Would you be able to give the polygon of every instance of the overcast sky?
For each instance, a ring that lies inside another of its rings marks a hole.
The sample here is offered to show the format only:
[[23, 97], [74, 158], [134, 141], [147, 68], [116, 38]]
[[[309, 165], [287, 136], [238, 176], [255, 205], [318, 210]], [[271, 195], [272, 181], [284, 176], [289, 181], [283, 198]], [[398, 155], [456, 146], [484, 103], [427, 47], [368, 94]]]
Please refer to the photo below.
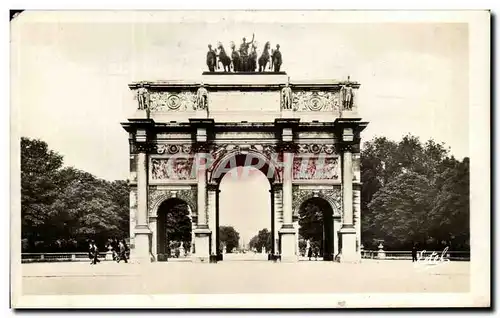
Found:
[[[11, 26], [12, 87], [11, 105], [19, 110], [16, 122], [21, 135], [41, 139], [64, 156], [65, 163], [109, 180], [128, 178], [128, 147], [127, 134], [119, 125], [133, 113], [134, 103], [127, 86], [130, 81], [164, 79], [199, 79], [205, 68], [205, 56], [208, 43], [214, 45], [220, 40], [228, 50], [231, 40], [238, 45], [243, 37], [250, 39], [253, 32], [260, 48], [267, 40], [274, 46], [280, 44], [284, 62], [282, 68], [293, 79], [344, 79], [348, 76], [361, 83], [359, 98], [359, 110], [363, 119], [370, 122], [362, 136], [365, 141], [375, 136], [385, 136], [397, 140], [409, 132], [424, 140], [432, 138], [449, 146], [456, 157], [469, 156], [468, 139], [468, 30], [466, 24], [334, 23], [311, 21], [295, 23], [290, 18], [281, 23], [258, 23], [242, 22], [235, 15], [222, 18], [212, 14], [209, 24], [198, 16], [185, 18], [179, 13], [155, 14], [150, 23], [121, 18], [127, 14], [89, 12], [73, 17], [61, 12], [42, 17], [43, 13], [22, 14]], [[221, 197], [221, 208], [232, 210], [243, 209], [232, 205], [239, 200], [224, 203], [224, 196], [244, 199], [254, 195], [263, 199], [251, 200], [242, 213], [261, 211], [254, 218], [228, 217], [227, 223], [256, 219], [253, 230], [271, 226], [268, 217], [268, 188], [264, 189], [266, 178], [252, 175], [246, 182], [223, 181], [225, 194]]]

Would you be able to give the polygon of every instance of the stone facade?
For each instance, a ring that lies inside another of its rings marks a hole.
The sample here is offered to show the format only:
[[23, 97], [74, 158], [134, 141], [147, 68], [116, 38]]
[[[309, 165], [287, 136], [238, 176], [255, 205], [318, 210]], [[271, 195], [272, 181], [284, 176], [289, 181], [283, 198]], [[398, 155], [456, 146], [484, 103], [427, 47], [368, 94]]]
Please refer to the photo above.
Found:
[[[208, 95], [203, 108], [197, 107], [197, 93], [200, 83], [166, 81], [133, 83], [128, 86], [134, 91], [145, 88], [149, 95], [149, 106], [145, 109], [138, 107], [134, 117], [121, 124], [129, 134], [130, 150], [130, 201], [132, 256], [139, 261], [148, 262], [157, 260], [158, 229], [158, 209], [162, 202], [175, 198], [188, 203], [193, 224], [193, 261], [207, 262], [220, 259], [217, 234], [219, 206], [219, 184], [229, 167], [250, 165], [262, 171], [267, 177], [270, 183], [272, 233], [274, 241], [270, 259], [278, 257], [283, 261], [298, 261], [298, 218], [300, 207], [309, 199], [322, 199], [332, 210], [331, 238], [336, 259], [347, 262], [360, 261], [360, 161], [359, 154], [360, 132], [368, 125], [358, 118], [357, 98], [353, 98], [347, 109], [341, 99], [347, 86], [355, 97], [360, 84], [352, 82], [289, 82], [283, 74], [261, 76], [257, 75], [214, 74], [204, 76], [203, 83]], [[292, 107], [283, 107], [281, 92], [288, 82], [288, 98]]]

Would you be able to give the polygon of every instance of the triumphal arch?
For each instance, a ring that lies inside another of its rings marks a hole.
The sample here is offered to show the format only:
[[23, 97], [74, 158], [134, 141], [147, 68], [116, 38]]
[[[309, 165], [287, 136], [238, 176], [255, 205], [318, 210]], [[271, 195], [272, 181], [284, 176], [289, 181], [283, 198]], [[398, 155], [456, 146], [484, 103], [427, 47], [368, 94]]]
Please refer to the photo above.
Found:
[[158, 211], [161, 204], [169, 200], [180, 200], [188, 205], [192, 222], [192, 261], [215, 262], [221, 259], [218, 234], [219, 186], [221, 179], [231, 169], [237, 166], [251, 166], [263, 172], [270, 182], [271, 230], [274, 243], [269, 259], [291, 261], [298, 261], [298, 220], [300, 207], [307, 201], [316, 200], [332, 213], [324, 219], [329, 245], [325, 250], [325, 259], [346, 262], [360, 261], [360, 133], [367, 125], [358, 115], [358, 92], [360, 84], [349, 79], [342, 81], [294, 81], [286, 73], [276, 71], [263, 73], [204, 72], [197, 82], [173, 81], [134, 82], [128, 86], [137, 98], [137, 110], [132, 118], [121, 124], [129, 134], [130, 150], [130, 172], [131, 258], [146, 262], [161, 260], [162, 242], [165, 238]]

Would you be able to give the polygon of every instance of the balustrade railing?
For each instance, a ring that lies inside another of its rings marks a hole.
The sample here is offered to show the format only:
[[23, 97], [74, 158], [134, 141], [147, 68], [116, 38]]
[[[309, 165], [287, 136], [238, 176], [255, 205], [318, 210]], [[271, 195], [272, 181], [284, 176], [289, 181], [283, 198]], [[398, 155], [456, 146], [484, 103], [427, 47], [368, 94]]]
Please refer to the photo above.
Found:
[[[76, 261], [90, 261], [88, 252], [75, 252], [71, 253], [21, 253], [21, 263], [38, 262], [53, 262]], [[103, 252], [99, 253], [99, 260], [106, 260], [107, 252]]]
[[[364, 259], [374, 259], [397, 260], [412, 260], [412, 251], [388, 251], [384, 250], [384, 257], [379, 257], [380, 250], [361, 250], [361, 257]], [[464, 251], [447, 251], [442, 257], [454, 261], [470, 261], [470, 252]], [[442, 256], [442, 251], [427, 251], [422, 255], [422, 251], [417, 251], [417, 258], [420, 259], [431, 256], [433, 252], [435, 252], [438, 258]]]

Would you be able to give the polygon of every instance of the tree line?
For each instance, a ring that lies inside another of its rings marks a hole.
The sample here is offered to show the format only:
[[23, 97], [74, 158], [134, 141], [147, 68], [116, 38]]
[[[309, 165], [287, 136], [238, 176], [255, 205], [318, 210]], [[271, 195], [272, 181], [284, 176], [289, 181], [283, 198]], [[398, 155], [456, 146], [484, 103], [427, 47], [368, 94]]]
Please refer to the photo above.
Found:
[[414, 244], [423, 249], [442, 249], [447, 246], [452, 250], [469, 250], [469, 157], [459, 160], [453, 157], [443, 144], [430, 140], [423, 143], [416, 136], [406, 135], [398, 143], [381, 136], [365, 143], [361, 155], [361, 180], [363, 184], [361, 193], [362, 229], [362, 241], [366, 249], [375, 249], [381, 239], [387, 250], [409, 250]]
[[110, 238], [124, 239], [129, 237], [129, 189], [126, 181], [120, 180], [112, 182], [97, 178], [91, 174], [71, 167], [63, 167], [63, 156], [48, 148], [48, 144], [40, 140], [22, 137], [21, 142], [21, 186], [22, 248], [23, 252], [63, 252], [86, 251], [88, 247], [88, 240], [93, 240], [102, 247]]

